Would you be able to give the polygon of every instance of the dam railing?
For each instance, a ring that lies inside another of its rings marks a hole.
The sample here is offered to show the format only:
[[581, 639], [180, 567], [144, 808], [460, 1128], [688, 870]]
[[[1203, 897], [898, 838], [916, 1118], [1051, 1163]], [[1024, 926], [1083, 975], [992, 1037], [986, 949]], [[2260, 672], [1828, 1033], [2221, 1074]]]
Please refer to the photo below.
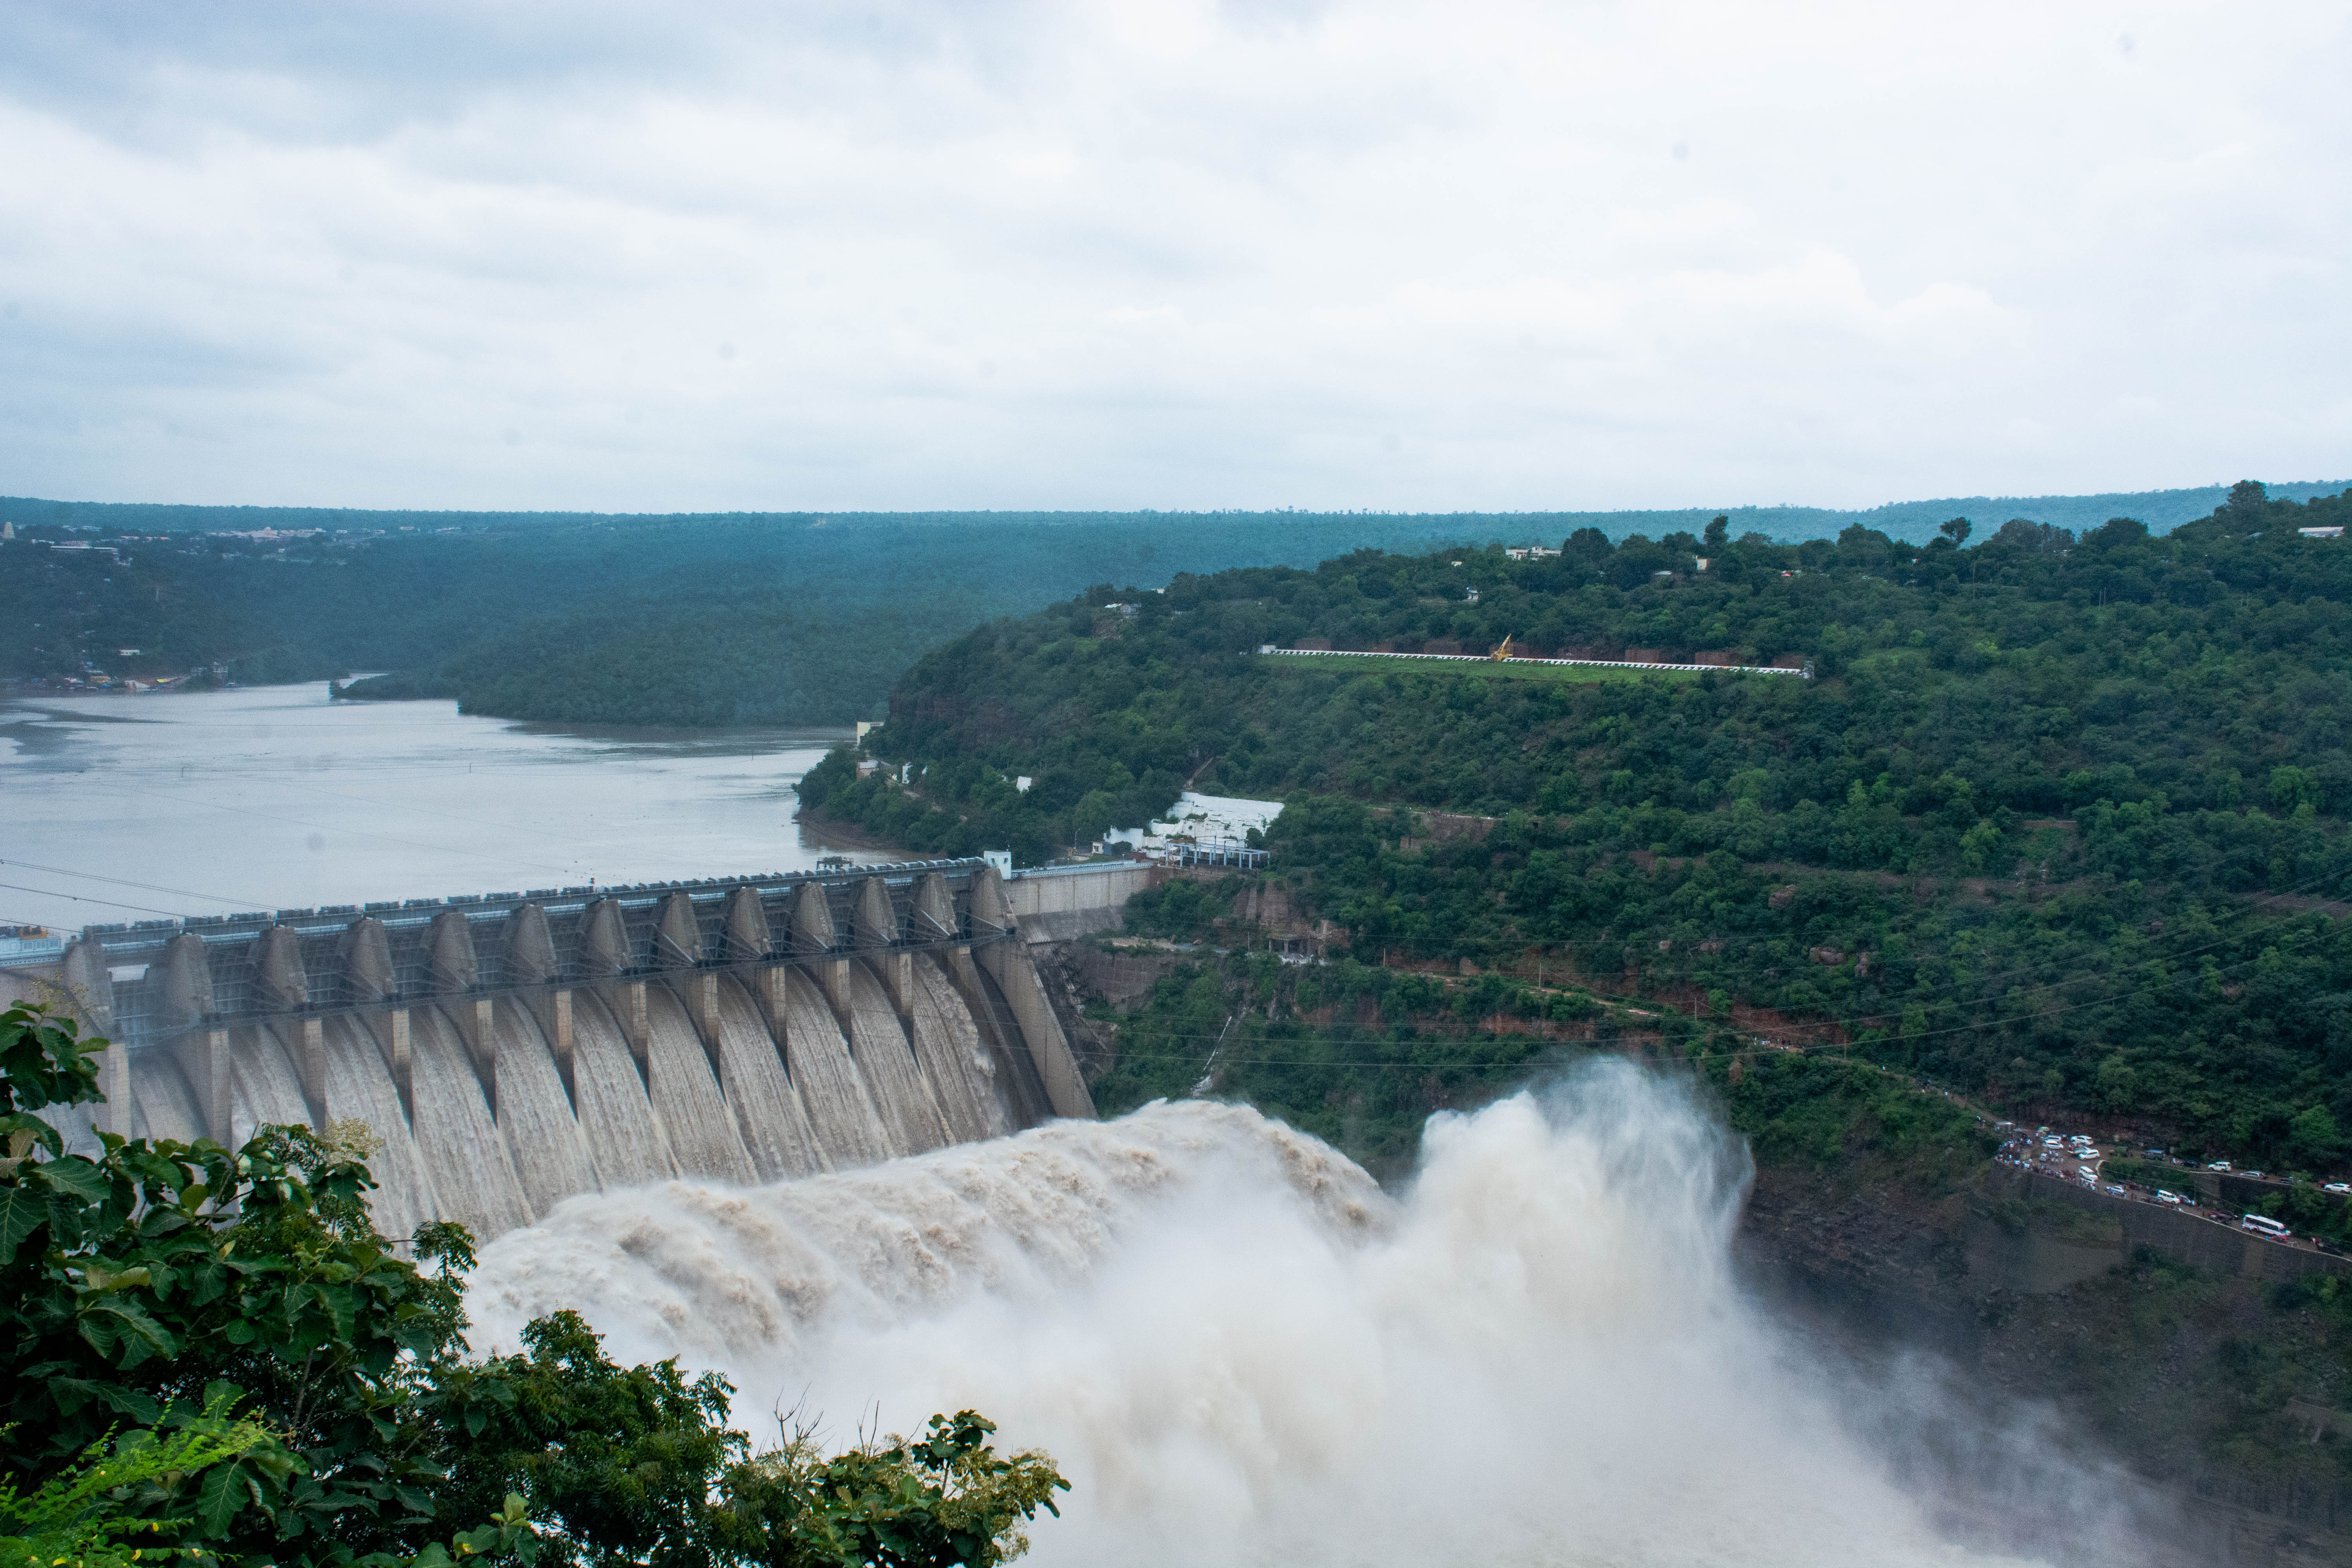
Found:
[[135, 1050], [193, 1029], [284, 1015], [320, 1016], [604, 984], [698, 969], [730, 970], [824, 963], [845, 956], [983, 944], [1012, 936], [1013, 920], [1000, 907], [973, 911], [972, 887], [987, 865], [973, 858], [908, 862], [832, 870], [499, 892], [88, 926], [68, 951], [65, 981], [114, 1037]]

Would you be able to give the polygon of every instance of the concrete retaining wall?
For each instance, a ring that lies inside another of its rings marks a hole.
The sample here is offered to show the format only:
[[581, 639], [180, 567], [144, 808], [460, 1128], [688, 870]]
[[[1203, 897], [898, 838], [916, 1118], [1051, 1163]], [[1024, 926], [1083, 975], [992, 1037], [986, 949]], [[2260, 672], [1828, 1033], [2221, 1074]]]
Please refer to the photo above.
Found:
[[1141, 862], [1116, 862], [1095, 866], [1045, 868], [1021, 872], [1004, 881], [1005, 897], [1025, 936], [1032, 942], [1067, 941], [1123, 928], [1123, 907], [1131, 894], [1167, 879], [1166, 869]]

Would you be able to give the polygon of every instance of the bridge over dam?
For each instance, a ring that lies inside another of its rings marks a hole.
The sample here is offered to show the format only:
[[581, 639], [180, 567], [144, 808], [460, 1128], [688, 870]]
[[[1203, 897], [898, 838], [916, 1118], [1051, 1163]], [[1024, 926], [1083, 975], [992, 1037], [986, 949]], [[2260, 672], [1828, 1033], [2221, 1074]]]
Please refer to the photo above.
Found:
[[1150, 873], [1138, 866], [1032, 879], [975, 858], [608, 888], [576, 888], [88, 927], [51, 964], [0, 971], [0, 988], [59, 1005], [116, 1045], [98, 1058], [106, 1100], [68, 1132], [242, 1142], [261, 1123], [364, 1124], [381, 1145], [371, 1157], [378, 1228], [399, 1237], [427, 1219], [457, 1219], [483, 1240], [533, 1221], [568, 1195], [684, 1176], [748, 1184], [851, 1168], [1095, 1110], [1024, 940], [1103, 929]]

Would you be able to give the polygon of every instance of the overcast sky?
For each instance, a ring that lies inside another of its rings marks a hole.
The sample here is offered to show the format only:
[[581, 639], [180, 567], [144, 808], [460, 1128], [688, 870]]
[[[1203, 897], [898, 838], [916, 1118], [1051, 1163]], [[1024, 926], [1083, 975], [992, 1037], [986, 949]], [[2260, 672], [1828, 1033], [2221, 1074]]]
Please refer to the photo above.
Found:
[[2328, 4], [1391, 4], [877, 5], [110, 4], [0, 5], [0, 492], [92, 500], [620, 510], [1278, 506], [1446, 510], [1809, 503], [2139, 489], [2352, 471], [2352, 8]]

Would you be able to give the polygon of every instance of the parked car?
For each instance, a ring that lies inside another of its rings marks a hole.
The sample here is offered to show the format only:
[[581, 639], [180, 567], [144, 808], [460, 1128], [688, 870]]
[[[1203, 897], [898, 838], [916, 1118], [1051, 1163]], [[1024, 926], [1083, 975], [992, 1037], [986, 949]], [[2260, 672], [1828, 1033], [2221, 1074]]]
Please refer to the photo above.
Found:
[[2352, 1194], [2352, 1184], [2336, 1182], [2325, 1184], [2322, 1190], [2328, 1193], [2340, 1194]]
[[2169, 1191], [2159, 1189], [2155, 1194], [2156, 1200], [2161, 1204], [2179, 1205], [2183, 1201], [2179, 1195]]
[[2126, 1194], [2126, 1188], [2120, 1184], [2108, 1184], [2105, 1189], [2106, 1193], [2111, 1195], [2122, 1196]]
[[2231, 1165], [2230, 1162], [2224, 1161], [2218, 1161], [2208, 1163], [2206, 1169], [2212, 1172], [2228, 1173], [2231, 1172]]

